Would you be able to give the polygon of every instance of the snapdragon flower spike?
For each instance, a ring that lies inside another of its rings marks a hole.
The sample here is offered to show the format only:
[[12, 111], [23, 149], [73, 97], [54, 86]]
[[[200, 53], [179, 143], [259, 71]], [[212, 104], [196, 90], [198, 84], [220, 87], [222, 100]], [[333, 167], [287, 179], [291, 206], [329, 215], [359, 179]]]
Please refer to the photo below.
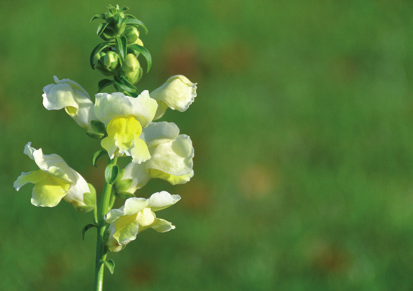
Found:
[[44, 107], [48, 110], [59, 110], [64, 108], [67, 113], [73, 118], [78, 125], [92, 132], [91, 121], [96, 119], [94, 111], [94, 105], [85, 89], [81, 87], [78, 83], [68, 79], [59, 80], [55, 75], [54, 77], [56, 84], [49, 84], [43, 88], [44, 94], [42, 95]]
[[158, 232], [166, 232], [176, 228], [176, 227], [166, 220], [157, 218], [155, 212], [171, 206], [180, 200], [180, 195], [172, 195], [165, 191], [153, 193], [149, 199], [132, 197], [126, 200], [124, 206], [118, 209], [111, 209], [105, 217], [106, 222], [110, 223], [109, 230], [109, 237], [106, 244], [111, 252], [117, 252], [121, 250], [130, 242], [136, 239], [137, 235], [144, 230], [151, 228]]
[[142, 163], [150, 158], [150, 154], [146, 143], [140, 138], [143, 128], [147, 127], [153, 120], [157, 107], [156, 101], [150, 97], [148, 91], [144, 91], [136, 98], [126, 96], [122, 93], [118, 92], [110, 94], [104, 93], [96, 94], [95, 109], [95, 113], [98, 119], [105, 124], [108, 136], [101, 141], [101, 145], [108, 153], [111, 159], [117, 156], [132, 156], [134, 163]]
[[189, 79], [182, 75], [176, 75], [171, 77], [160, 87], [151, 92], [150, 95], [153, 98], [158, 101], [158, 108], [155, 116], [155, 120], [161, 118], [165, 112], [168, 107], [173, 110], [177, 110], [183, 112], [187, 110], [189, 106], [193, 103], [196, 96], [197, 96], [196, 89], [196, 83], [192, 83]]
[[124, 192], [132, 194], [138, 189], [142, 188], [152, 178], [159, 178], [165, 180], [174, 185], [188, 182], [194, 176], [193, 165], [194, 150], [190, 137], [186, 135], [179, 135], [179, 129], [174, 123], [162, 122], [152, 123], [143, 130], [142, 137], [148, 146], [151, 157], [149, 160], [141, 164], [131, 163], [126, 166], [122, 179], [131, 179], [133, 184]]
[[78, 210], [82, 212], [87, 212], [93, 210], [95, 206], [95, 194], [94, 189], [92, 189], [81, 175], [67, 165], [67, 164], [58, 154], [44, 155], [41, 149], [32, 148], [30, 141], [25, 147], [24, 152], [30, 159], [34, 160], [39, 168], [39, 170], [21, 174], [14, 183], [14, 187], [18, 192], [21, 187], [28, 183], [34, 184], [31, 201], [32, 205], [43, 207], [54, 207], [63, 199], [72, 204]]

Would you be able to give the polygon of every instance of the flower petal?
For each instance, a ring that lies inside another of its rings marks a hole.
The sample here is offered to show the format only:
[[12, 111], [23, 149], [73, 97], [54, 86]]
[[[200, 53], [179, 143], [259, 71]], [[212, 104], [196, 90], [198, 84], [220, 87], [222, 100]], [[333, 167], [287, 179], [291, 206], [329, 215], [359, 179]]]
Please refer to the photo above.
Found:
[[91, 121], [96, 119], [94, 112], [93, 104], [87, 92], [77, 83], [68, 79], [58, 80], [58, 78], [54, 77], [56, 84], [52, 84], [48, 85], [43, 88], [44, 94], [42, 95], [44, 107], [49, 110], [59, 110], [65, 107], [65, 111], [82, 127], [91, 130]]
[[53, 207], [57, 205], [65, 195], [70, 186], [70, 182], [61, 179], [53, 176], [41, 170], [31, 172], [27, 173], [22, 173], [17, 179], [14, 183], [14, 187], [15, 187], [17, 191], [24, 185], [28, 183], [33, 183], [34, 187], [32, 192], [32, 196], [31, 203], [36, 206], [47, 207]]
[[94, 206], [95, 193], [91, 193], [89, 186], [81, 175], [67, 165], [65, 161], [58, 155], [54, 154], [48, 155], [44, 155], [41, 149], [32, 148], [30, 141], [25, 147], [24, 153], [34, 160], [40, 170], [21, 174], [14, 183], [14, 187], [18, 190], [27, 183], [34, 183], [32, 194], [32, 204], [36, 206], [49, 207], [56, 206], [63, 198], [74, 206], [78, 211], [85, 212], [92, 210]]
[[148, 199], [149, 201], [148, 207], [149, 207], [154, 211], [158, 211], [169, 207], [173, 205], [178, 202], [181, 198], [179, 195], [172, 195], [166, 191], [162, 191], [152, 194], [150, 198]]
[[170, 231], [171, 230], [175, 229], [175, 226], [171, 224], [173, 223], [167, 221], [163, 219], [156, 218], [154, 223], [151, 226], [154, 230], [161, 233]]
[[131, 155], [133, 158], [133, 160], [132, 161], [139, 164], [148, 160], [151, 156], [147, 145], [143, 140], [139, 138], [135, 138], [133, 147], [131, 150]]
[[153, 147], [157, 145], [161, 142], [165, 140], [171, 140], [176, 138], [179, 134], [179, 130], [178, 126], [174, 123], [168, 122], [153, 122], [147, 127], [143, 130], [141, 137], [147, 143], [149, 147]]
[[[197, 96], [196, 91], [196, 83], [192, 83], [189, 79], [184, 76], [180, 75], [176, 75], [171, 77], [160, 87], [150, 93], [151, 97], [158, 101], [165, 103], [169, 108], [183, 112], [187, 110], [189, 106], [193, 103], [196, 96]], [[155, 119], [159, 118], [163, 115], [164, 111], [162, 109], [157, 112]], [[161, 103], [161, 108], [165, 106]]]
[[139, 212], [137, 216], [137, 220], [140, 226], [144, 227], [148, 227], [149, 226], [155, 221], [156, 217], [155, 213], [150, 209], [152, 208], [146, 207], [148, 208], [144, 208], [143, 210]]
[[137, 234], [139, 229], [139, 224], [137, 220], [137, 215], [131, 215], [129, 216], [123, 216], [118, 219], [115, 223], [115, 227], [116, 231], [113, 235], [114, 238], [121, 244], [126, 244], [135, 239], [136, 239]]
[[136, 190], [141, 188], [146, 185], [150, 178], [150, 177], [148, 173], [145, 168], [144, 164], [139, 164], [132, 162], [125, 167], [125, 171], [123, 176], [122, 179], [131, 179], [132, 183], [128, 190], [125, 192], [133, 194]]
[[25, 147], [24, 153], [34, 160], [37, 165], [41, 170], [46, 172], [54, 176], [69, 182], [76, 180], [76, 171], [69, 167], [65, 161], [60, 156], [56, 154], [44, 155], [41, 148], [39, 149], [35, 149], [31, 147], [30, 141]]
[[[78, 210], [82, 212], [87, 212], [94, 209], [95, 205], [95, 197], [96, 199], [95, 193], [91, 193], [92, 192], [88, 184], [84, 178], [78, 173], [76, 173], [76, 179], [72, 183], [64, 199], [66, 201], [70, 203]], [[86, 196], [89, 194], [90, 198]]]
[[153, 119], [157, 108], [157, 102], [149, 96], [148, 91], [144, 91], [136, 98], [125, 96], [123, 93], [117, 92], [111, 94], [103, 93], [96, 94], [95, 109], [95, 113], [98, 119], [107, 125], [113, 118], [132, 115], [139, 121], [142, 127], [146, 127]]
[[130, 215], [135, 214], [142, 210], [147, 206], [149, 202], [147, 199], [143, 198], [131, 197], [133, 198], [128, 198], [125, 202], [124, 206], [123, 207], [124, 215]]
[[[146, 168], [156, 174], [158, 169], [158, 171], [174, 176], [189, 176], [193, 175], [193, 164], [194, 150], [189, 136], [185, 135], [179, 135], [176, 139], [160, 143], [151, 151], [151, 159], [146, 163]], [[167, 180], [171, 182], [173, 180], [168, 178]]]

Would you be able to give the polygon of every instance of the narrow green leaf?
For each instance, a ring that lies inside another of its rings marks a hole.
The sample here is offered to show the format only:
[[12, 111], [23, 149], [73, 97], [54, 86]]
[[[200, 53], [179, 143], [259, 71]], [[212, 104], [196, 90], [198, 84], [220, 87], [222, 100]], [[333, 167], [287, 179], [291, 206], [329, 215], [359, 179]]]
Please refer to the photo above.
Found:
[[152, 60], [150, 52], [144, 47], [136, 44], [134, 44], [129, 46], [129, 49], [135, 52], [136, 55], [136, 51], [137, 52], [142, 54], [146, 60], [148, 65], [147, 67], [147, 71], [148, 73], [152, 65]]
[[130, 14], [125, 14], [125, 17], [128, 19], [137, 19], [134, 15]]
[[117, 46], [119, 53], [120, 56], [123, 62], [125, 60], [127, 53], [127, 40], [125, 36], [119, 36], [121, 37], [116, 37]]
[[121, 88], [126, 91], [135, 91], [136, 89], [136, 87], [132, 84], [122, 75], [116, 75], [114, 78], [115, 81], [120, 87]]
[[135, 18], [131, 18], [127, 19], [125, 23], [131, 25], [135, 25], [143, 28], [146, 34], [148, 33], [148, 29], [147, 28], [143, 22], [139, 20], [134, 17]]
[[90, 21], [91, 22], [96, 19], [105, 19], [105, 14], [97, 14], [93, 16]]
[[140, 66], [139, 68], [138, 72], [139, 71], [138, 75], [137, 82], [140, 81], [141, 77], [142, 79], [143, 74], [143, 70]]
[[101, 133], [89, 132], [90, 131], [86, 132], [87, 135], [92, 138], [97, 139], [101, 139], [106, 135]]
[[109, 22], [105, 22], [107, 23], [101, 23], [98, 27], [97, 31], [97, 35], [100, 36], [109, 24]]
[[82, 240], [84, 240], [85, 234], [90, 228], [97, 227], [95, 224], [89, 224], [85, 226], [84, 226], [82, 230]]
[[115, 182], [119, 171], [119, 169], [117, 165], [115, 165], [110, 164], [106, 167], [105, 172], [105, 179], [107, 183], [112, 184]]
[[124, 84], [117, 82], [115, 82], [115, 86], [118, 91], [124, 93], [126, 95], [128, 95], [131, 90], [131, 89], [124, 85]]
[[106, 260], [105, 259], [104, 264], [108, 269], [109, 271], [113, 276], [115, 265], [114, 261], [110, 259], [111, 260]]
[[109, 86], [113, 84], [114, 83], [113, 80], [105, 79], [103, 79], [99, 81], [98, 86], [98, 93], [102, 91], [104, 88]]
[[108, 153], [104, 150], [99, 150], [95, 152], [92, 157], [92, 165], [95, 167], [97, 167], [97, 160], [101, 157], [107, 154]]

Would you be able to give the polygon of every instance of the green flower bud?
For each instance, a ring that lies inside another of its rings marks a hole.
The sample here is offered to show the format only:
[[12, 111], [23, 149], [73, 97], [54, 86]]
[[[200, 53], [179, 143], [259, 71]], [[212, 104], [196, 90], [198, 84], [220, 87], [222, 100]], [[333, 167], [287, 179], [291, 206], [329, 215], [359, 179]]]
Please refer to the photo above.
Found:
[[136, 42], [137, 39], [139, 39], [139, 33], [138, 29], [134, 26], [128, 26], [125, 30], [124, 35], [127, 39], [128, 44], [132, 44]]
[[93, 63], [96, 69], [101, 73], [106, 76], [110, 76], [115, 74], [118, 69], [120, 68], [120, 58], [118, 54], [116, 52], [112, 51], [109, 51], [105, 52], [100, 52], [96, 53], [93, 59]]
[[115, 17], [110, 18], [106, 21], [110, 23], [108, 25], [105, 29], [100, 36], [101, 36], [101, 38], [107, 41], [111, 40], [123, 34], [125, 30], [126, 26], [126, 24], [122, 21], [118, 20], [122, 18], [118, 15], [115, 15]]
[[124, 71], [125, 76], [128, 80], [130, 82], [133, 84], [137, 82], [140, 74], [140, 66], [139, 62], [136, 57], [132, 54], [128, 54], [125, 59], [124, 65], [122, 67], [123, 73]]

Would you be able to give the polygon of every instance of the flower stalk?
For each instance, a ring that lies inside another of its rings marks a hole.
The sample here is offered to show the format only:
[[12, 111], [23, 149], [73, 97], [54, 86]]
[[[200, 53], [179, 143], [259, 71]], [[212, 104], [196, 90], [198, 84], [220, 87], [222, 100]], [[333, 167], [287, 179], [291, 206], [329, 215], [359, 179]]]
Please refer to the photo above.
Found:
[[[97, 232], [96, 260], [95, 275], [95, 291], [99, 291], [103, 290], [103, 283], [104, 271], [105, 263], [108, 251], [105, 245], [105, 234], [107, 226], [108, 225], [105, 220], [105, 215], [108, 213], [111, 199], [113, 194], [113, 184], [109, 181], [105, 181], [101, 199], [97, 214], [98, 219]], [[116, 156], [114, 159], [110, 160], [108, 166], [116, 166], [117, 162]]]
[[[76, 210], [82, 213], [93, 212], [93, 223], [86, 225], [82, 231], [83, 238], [88, 229], [97, 227], [94, 291], [103, 291], [104, 271], [106, 266], [112, 275], [114, 271], [114, 261], [107, 258], [109, 252], [120, 252], [142, 232], [150, 228], [162, 234], [176, 228], [172, 223], [157, 216], [157, 212], [173, 205], [181, 199], [179, 195], [161, 191], [153, 194], [149, 197], [136, 197], [136, 191], [144, 186], [153, 178], [163, 179], [173, 185], [187, 183], [194, 176], [193, 165], [194, 151], [190, 137], [180, 133], [178, 126], [170, 121], [154, 122], [163, 116], [168, 109], [184, 112], [193, 103], [196, 96], [196, 85], [184, 76], [178, 75], [171, 77], [160, 87], [150, 93], [146, 89], [139, 94], [134, 84], [140, 81], [143, 71], [137, 57], [143, 56], [146, 60], [148, 72], [151, 66], [151, 57], [149, 52], [143, 45], [138, 28], [147, 32], [145, 25], [135, 17], [124, 12], [128, 9], [117, 6], [109, 6], [109, 11], [103, 14], [97, 14], [92, 19], [104, 20], [99, 26], [97, 34], [105, 41], [93, 49], [90, 60], [91, 67], [110, 79], [102, 79], [98, 85], [98, 93], [111, 84], [118, 92], [96, 94], [93, 102], [88, 93], [80, 84], [71, 80], [54, 78], [55, 83], [43, 87], [43, 105], [48, 110], [64, 110], [85, 132], [89, 137], [100, 140], [101, 148], [92, 155], [92, 165], [96, 167], [97, 160], [105, 155], [109, 160], [105, 170], [105, 181], [101, 197], [97, 200], [95, 188], [65, 162], [62, 157], [56, 154], [44, 155], [42, 149], [34, 149], [29, 141], [23, 152], [37, 165], [38, 169], [30, 172], [23, 172], [13, 184], [17, 191], [26, 184], [33, 184], [31, 203], [38, 207], [56, 207], [62, 200], [71, 203]], [[120, 208], [112, 209], [117, 198], [124, 202]], [[127, 159], [126, 166], [121, 169], [118, 165], [118, 159]]]

